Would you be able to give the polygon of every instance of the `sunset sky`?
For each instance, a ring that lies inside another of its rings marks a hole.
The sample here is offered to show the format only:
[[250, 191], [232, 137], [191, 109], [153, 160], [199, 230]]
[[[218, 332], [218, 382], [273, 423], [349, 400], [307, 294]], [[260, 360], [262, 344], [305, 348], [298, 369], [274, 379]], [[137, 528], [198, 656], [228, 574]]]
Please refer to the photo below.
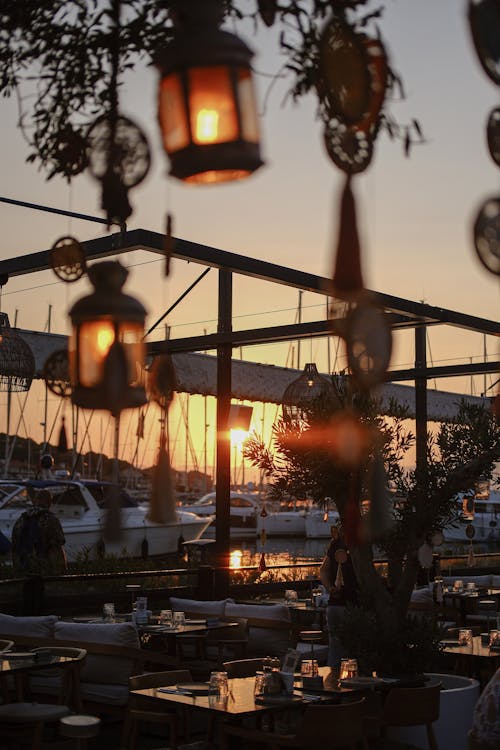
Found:
[[[470, 227], [483, 200], [499, 192], [499, 173], [486, 148], [485, 126], [490, 111], [499, 104], [498, 90], [479, 65], [467, 25], [465, 0], [386, 0], [380, 28], [393, 66], [404, 80], [407, 99], [390, 103], [389, 111], [402, 123], [418, 118], [426, 140], [405, 157], [400, 144], [380, 135], [371, 168], [354, 180], [364, 257], [365, 283], [371, 289], [492, 319], [498, 319], [498, 280], [484, 269], [474, 255]], [[149, 177], [130, 195], [134, 210], [127, 227], [163, 231], [166, 211], [174, 213], [176, 236], [321, 275], [330, 275], [337, 230], [338, 202], [343, 176], [326, 156], [312, 95], [294, 104], [286, 94], [291, 82], [287, 77], [275, 79], [284, 62], [277, 45], [277, 30], [239, 26], [237, 31], [255, 50], [254, 66], [261, 112], [262, 150], [266, 165], [247, 181], [211, 187], [186, 186], [167, 177], [167, 159], [160, 146], [156, 117], [157, 71], [142, 68], [127, 77], [122, 96], [122, 112], [139, 122], [150, 140], [155, 160]], [[70, 187], [60, 178], [46, 182], [44, 176], [25, 160], [29, 150], [17, 127], [18, 110], [14, 100], [0, 101], [0, 195], [90, 214], [99, 214], [99, 188], [89, 175], [79, 176]], [[50, 271], [11, 279], [2, 294], [2, 309], [23, 328], [43, 330], [52, 304], [52, 331], [68, 333], [67, 309], [89, 289], [86, 281], [64, 286]], [[59, 236], [70, 233], [82, 240], [105, 235], [106, 227], [1, 204], [0, 258], [7, 258], [49, 248]], [[147, 305], [149, 326], [201, 272], [202, 267], [177, 261], [168, 280], [163, 279], [160, 258], [137, 251], [122, 259], [131, 269], [127, 290]], [[298, 299], [297, 291], [248, 279], [234, 279], [234, 328], [249, 328], [295, 322]], [[172, 338], [215, 331], [217, 274], [213, 270], [168, 320]], [[429, 360], [443, 364], [482, 359], [484, 343], [482, 336], [446, 328], [429, 330]], [[235, 357], [279, 365], [292, 364], [289, 344], [234, 350]], [[203, 399], [194, 396], [189, 407], [194, 449], [202, 470]], [[40, 440], [44, 393], [38, 386], [29, 397], [28, 429]], [[323, 373], [328, 367], [326, 340], [302, 343], [300, 364], [315, 360]], [[414, 358], [411, 336], [399, 334], [396, 338], [391, 368], [411, 366]], [[480, 394], [484, 388], [483, 378], [430, 382], [430, 387]], [[184, 445], [179, 403], [172, 413], [172, 435], [179, 434], [173, 459], [178, 468], [185, 468]], [[324, 298], [303, 294], [304, 320], [324, 318]], [[335, 362], [336, 342], [330, 342], [331, 366], [339, 369], [346, 364], [341, 351]], [[153, 436], [141, 459], [148, 466], [154, 461], [155, 442]], [[489, 357], [498, 358], [498, 346], [491, 337], [485, 341]], [[123, 440], [124, 456], [133, 449], [133, 430]], [[265, 429], [271, 425], [275, 410], [268, 406], [264, 414]], [[260, 432], [263, 416], [259, 406], [252, 427]], [[214, 427], [213, 399], [209, 400], [209, 423]], [[99, 448], [99, 433], [96, 425], [93, 448]], [[209, 445], [209, 467], [213, 462], [213, 447]], [[52, 419], [57, 404], [50, 404]]]

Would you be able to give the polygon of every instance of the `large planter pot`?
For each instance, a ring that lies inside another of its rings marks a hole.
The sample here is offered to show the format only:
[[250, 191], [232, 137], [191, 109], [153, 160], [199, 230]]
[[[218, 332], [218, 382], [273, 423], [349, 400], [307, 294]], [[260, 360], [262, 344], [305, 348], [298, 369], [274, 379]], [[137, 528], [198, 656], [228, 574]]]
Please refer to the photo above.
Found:
[[[473, 711], [480, 692], [478, 680], [456, 675], [429, 673], [426, 676], [439, 680], [442, 684], [442, 688], [440, 696], [440, 716], [433, 726], [439, 750], [467, 750], [467, 734], [472, 725]], [[411, 744], [423, 750], [428, 750], [428, 745], [425, 727], [409, 727], [407, 728], [392, 728], [388, 730], [388, 737]]]

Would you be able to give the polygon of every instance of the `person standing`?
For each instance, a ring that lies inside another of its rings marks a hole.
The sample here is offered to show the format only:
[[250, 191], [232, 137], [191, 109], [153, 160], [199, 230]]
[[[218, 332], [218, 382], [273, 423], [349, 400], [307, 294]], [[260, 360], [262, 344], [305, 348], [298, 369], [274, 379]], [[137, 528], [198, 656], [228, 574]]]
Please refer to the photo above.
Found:
[[327, 621], [329, 640], [328, 665], [333, 668], [339, 668], [341, 659], [348, 656], [341, 642], [336, 633], [339, 622], [343, 619], [346, 605], [357, 603], [359, 588], [350, 554], [345, 541], [341, 524], [331, 527], [332, 538], [320, 568], [320, 580], [329, 593], [329, 598], [327, 610]]
[[13, 564], [22, 570], [27, 577], [25, 582], [23, 595], [25, 614], [41, 614], [43, 609], [44, 587], [43, 574], [60, 574], [66, 570], [65, 537], [59, 520], [50, 509], [52, 502], [52, 495], [48, 490], [42, 489], [33, 496], [33, 505], [19, 517], [13, 528], [11, 541]]

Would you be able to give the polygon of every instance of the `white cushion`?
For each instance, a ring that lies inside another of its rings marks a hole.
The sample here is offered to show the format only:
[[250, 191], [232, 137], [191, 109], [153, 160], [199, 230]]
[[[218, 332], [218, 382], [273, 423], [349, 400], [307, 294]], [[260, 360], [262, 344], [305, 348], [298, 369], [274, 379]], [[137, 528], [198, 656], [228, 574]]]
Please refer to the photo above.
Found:
[[40, 616], [20, 617], [0, 613], [0, 634], [13, 634], [23, 636], [33, 637], [50, 638], [54, 636], [54, 624], [58, 621], [58, 617], [54, 615]]
[[411, 595], [411, 602], [416, 603], [429, 603], [433, 601], [433, 594], [429, 587], [426, 586], [421, 588], [414, 590]]
[[[132, 648], [139, 648], [140, 644], [136, 627], [131, 623], [106, 623], [86, 624], [58, 621], [55, 626], [55, 639], [76, 641], [81, 642], [84, 649], [86, 643], [99, 643]], [[96, 655], [88, 654], [81, 672], [81, 682], [96, 683], [111, 685], [128, 685], [128, 680], [132, 673], [134, 664], [133, 660], [117, 656]]]
[[184, 599], [176, 597], [170, 597], [170, 605], [172, 610], [186, 612], [194, 614], [206, 615], [214, 617], [224, 617], [225, 611], [226, 603], [234, 601], [232, 599], [228, 599], [212, 601], [200, 601], [192, 599]]
[[289, 624], [291, 622], [289, 606], [278, 604], [262, 605], [227, 603], [225, 610], [225, 614], [226, 618], [237, 617], [241, 617], [249, 619], [267, 620], [271, 622], [277, 622]]
[[500, 575], [494, 575], [494, 573], [491, 577], [492, 581], [491, 582], [491, 587], [494, 588], [500, 588]]
[[87, 701], [118, 706], [126, 706], [129, 698], [129, 685], [125, 685], [94, 683], [90, 683], [86, 682], [81, 684], [81, 694], [83, 701]]

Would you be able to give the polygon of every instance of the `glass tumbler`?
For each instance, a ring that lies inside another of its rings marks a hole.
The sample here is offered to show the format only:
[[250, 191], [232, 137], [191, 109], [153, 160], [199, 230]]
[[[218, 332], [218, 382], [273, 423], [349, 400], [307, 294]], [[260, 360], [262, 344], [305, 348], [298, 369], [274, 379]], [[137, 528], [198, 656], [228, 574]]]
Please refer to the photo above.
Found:
[[265, 687], [265, 676], [263, 671], [257, 671], [255, 676], [254, 691], [254, 697], [258, 697], [263, 696]]
[[172, 626], [173, 620], [173, 614], [171, 610], [161, 610], [159, 616], [158, 620], [159, 624], [162, 624], [168, 626]]
[[111, 602], [112, 603], [104, 603], [103, 608], [103, 618], [106, 622], [115, 623], [115, 604]]
[[500, 649], [500, 630], [494, 629], [493, 628], [490, 632], [489, 637], [489, 647], [492, 648], [496, 649]]
[[173, 625], [178, 628], [182, 628], [185, 624], [185, 613], [181, 611], [177, 611], [173, 612]]
[[460, 629], [458, 635], [458, 639], [459, 645], [468, 647], [472, 646], [472, 630], [468, 629]]

